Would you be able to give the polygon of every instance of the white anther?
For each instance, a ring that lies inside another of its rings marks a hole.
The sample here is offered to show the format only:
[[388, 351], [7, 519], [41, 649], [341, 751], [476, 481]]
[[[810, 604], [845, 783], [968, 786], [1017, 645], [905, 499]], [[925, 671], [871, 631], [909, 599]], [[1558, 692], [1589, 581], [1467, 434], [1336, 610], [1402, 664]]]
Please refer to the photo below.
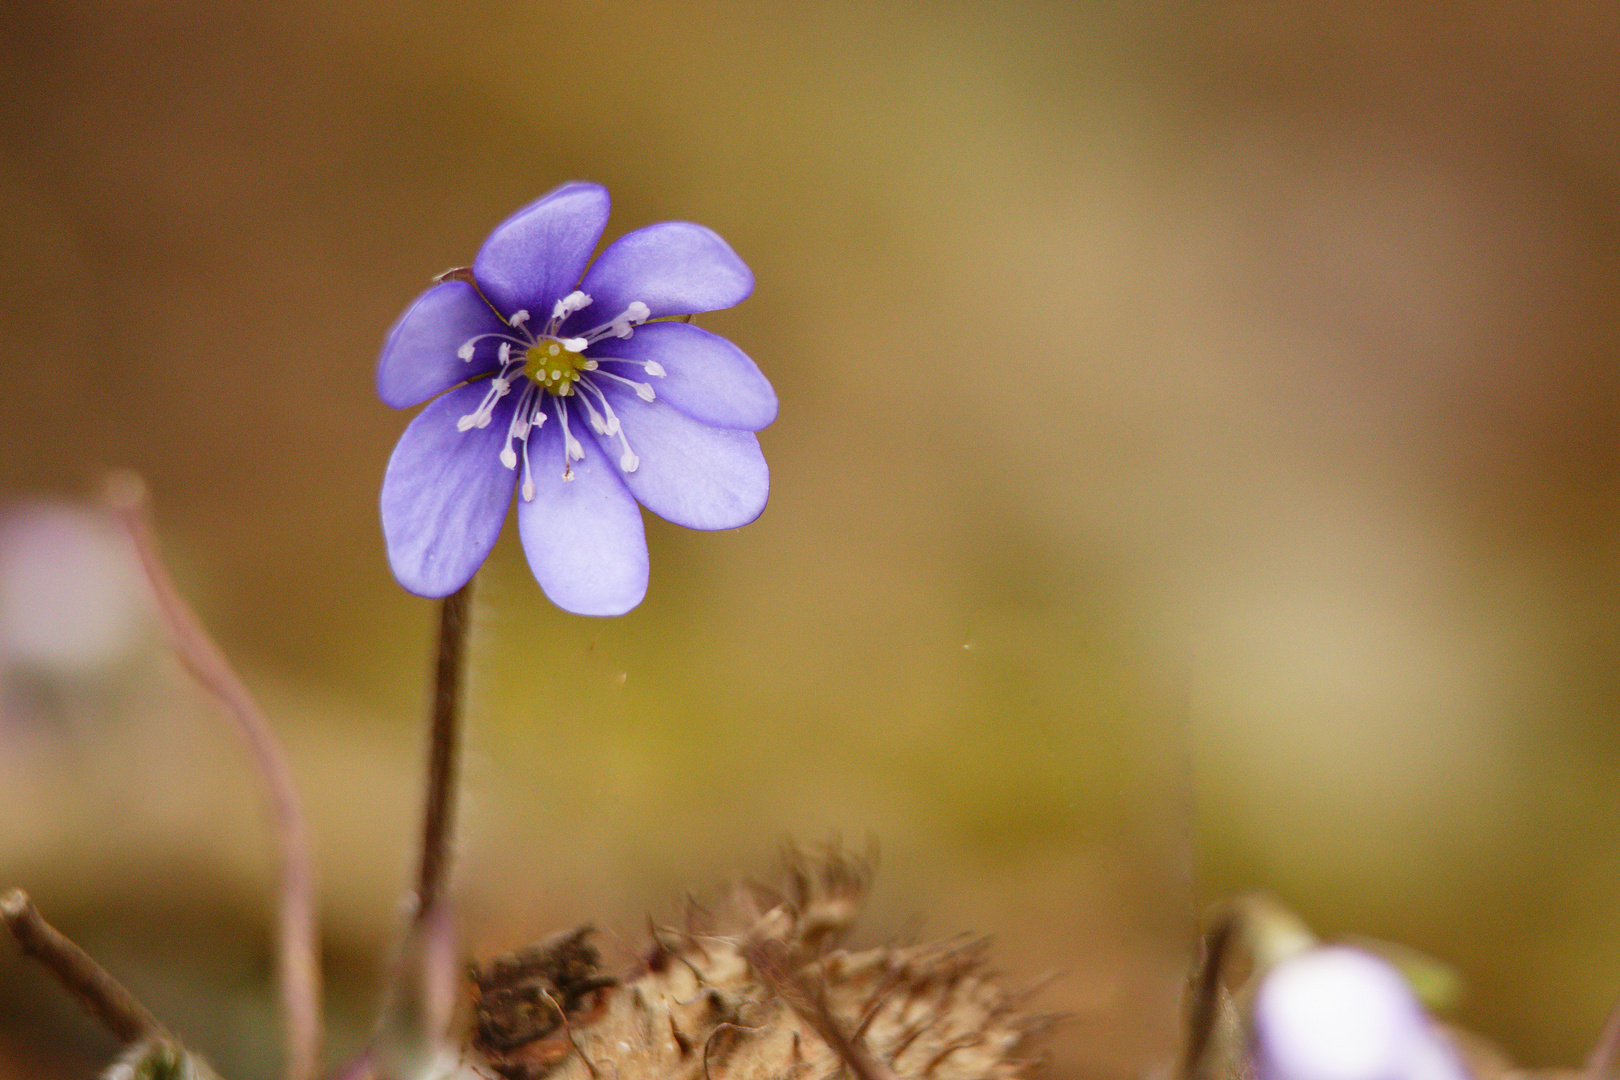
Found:
[[461, 345], [457, 351], [458, 358], [464, 361], [469, 361], [473, 358], [475, 349], [475, 340], [469, 340]]
[[599, 366], [596, 360], [588, 359], [581, 364], [581, 369], [588, 371], [593, 371], [597, 370]]
[[514, 313], [508, 320], [509, 325], [515, 328], [520, 326], [527, 321], [530, 317], [529, 313], [525, 308]]
[[643, 366], [648, 375], [658, 377], [665, 377], [667, 374], [666, 370], [657, 361], [646, 361]]
[[583, 448], [580, 442], [569, 433], [566, 445], [568, 456], [573, 460], [578, 461], [583, 460], [584, 456]]
[[499, 455], [501, 463], [508, 469], [514, 469], [517, 463], [517, 455], [510, 445], [506, 445], [502, 450]]
[[553, 318], [561, 319], [587, 306], [592, 302], [592, 298], [580, 291], [576, 290], [556, 302], [554, 306]]
[[502, 342], [498, 351], [498, 357], [499, 361], [502, 365], [506, 365], [510, 363], [511, 349], [511, 344], [508, 342]]
[[456, 425], [458, 432], [465, 432], [471, 429], [475, 424], [477, 420], [477, 413], [465, 415], [459, 418]]
[[651, 402], [655, 400], [655, 393], [653, 387], [647, 383], [635, 383], [634, 385], [638, 397], [647, 402]]
[[526, 502], [534, 500], [535, 488], [532, 478], [527, 478], [523, 481], [522, 488], [522, 497]]
[[586, 335], [587, 341], [596, 341], [610, 335], [622, 338], [632, 337], [634, 327], [646, 321], [650, 314], [648, 306], [639, 301], [633, 301], [621, 312], [608, 322], [600, 325], [589, 331]]
[[498, 396], [504, 396], [510, 389], [510, 381], [504, 377], [497, 376], [493, 379], [491, 384]]
[[560, 339], [562, 346], [568, 350], [576, 353], [581, 352], [589, 345], [589, 341], [583, 337], [573, 337], [575, 338]]
[[619, 461], [622, 470], [626, 472], [634, 472], [639, 467], [640, 459], [630, 451], [626, 450]]

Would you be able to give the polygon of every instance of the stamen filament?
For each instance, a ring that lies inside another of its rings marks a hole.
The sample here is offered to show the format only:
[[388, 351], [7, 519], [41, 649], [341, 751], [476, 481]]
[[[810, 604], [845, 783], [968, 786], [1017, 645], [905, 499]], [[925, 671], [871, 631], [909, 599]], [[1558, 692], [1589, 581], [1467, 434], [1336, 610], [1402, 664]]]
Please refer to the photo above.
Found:
[[586, 410], [588, 414], [590, 424], [593, 430], [602, 435], [607, 435], [611, 433], [608, 424], [592, 405], [588, 397], [584, 395], [579, 395], [579, 400]]
[[554, 398], [556, 413], [562, 428], [564, 448], [564, 470], [562, 477], [565, 482], [574, 480], [570, 460], [583, 460], [583, 449], [569, 430], [566, 405], [559, 396]]
[[592, 303], [592, 298], [580, 291], [576, 290], [555, 303], [552, 315], [546, 327], [544, 336], [554, 336], [561, 325], [569, 316]]
[[650, 376], [659, 377], [667, 377], [667, 371], [659, 362], [650, 360], [640, 360], [607, 356], [599, 356], [594, 359], [605, 362], [623, 363], [640, 367]]
[[[641, 461], [631, 448], [621, 422], [614, 412], [604, 393], [588, 379], [582, 379], [581, 383], [585, 385], [599, 397], [607, 418], [608, 436], [616, 436], [620, 439], [624, 452], [620, 457], [619, 464], [622, 470], [628, 473], [636, 471]], [[585, 397], [581, 394], [581, 401], [588, 401]]]
[[652, 402], [656, 396], [653, 387], [648, 383], [637, 382], [602, 369], [597, 373], [604, 377], [613, 379], [634, 389], [638, 397], [647, 402]]
[[525, 346], [529, 343], [514, 337], [498, 332], [490, 332], [477, 335], [463, 343], [457, 350], [457, 357], [465, 362], [473, 359], [476, 343], [486, 338], [495, 337], [519, 346]]
[[[595, 393], [601, 404], [606, 418], [602, 427], [597, 429], [599, 433], [610, 436], [616, 435], [622, 426], [605, 395], [595, 384], [592, 380], [582, 377], [579, 383]], [[591, 408], [588, 398], [582, 395], [580, 400], [585, 403], [587, 408]]]
[[625, 310], [608, 322], [595, 327], [584, 335], [590, 343], [611, 335], [620, 338], [629, 338], [633, 333], [634, 326], [644, 323], [650, 316], [650, 308], [640, 301], [632, 301]]
[[528, 417], [530, 409], [530, 400], [536, 388], [533, 383], [527, 382], [514, 409], [505, 443], [500, 453], [500, 460], [507, 469], [514, 469], [518, 458], [512, 448], [513, 438], [521, 439], [526, 444], [529, 425]]

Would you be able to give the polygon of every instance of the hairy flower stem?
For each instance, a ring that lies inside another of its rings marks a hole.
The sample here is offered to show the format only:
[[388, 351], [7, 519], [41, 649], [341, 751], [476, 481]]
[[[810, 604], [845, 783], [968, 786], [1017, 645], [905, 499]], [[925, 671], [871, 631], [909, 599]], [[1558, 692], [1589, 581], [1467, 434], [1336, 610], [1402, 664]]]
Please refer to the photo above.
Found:
[[[470, 582], [441, 602], [429, 724], [426, 785], [418, 865], [407, 925], [372, 1049], [373, 1064], [383, 1075], [405, 1078], [431, 1073], [449, 1028], [458, 979], [453, 920], [447, 903], [458, 784], [465, 662], [469, 630], [472, 586]], [[363, 1071], [364, 1061], [354, 1063]]]
[[118, 1039], [128, 1045], [165, 1033], [162, 1026], [144, 1006], [83, 950], [44, 920], [26, 894], [19, 888], [0, 893], [0, 916], [24, 952], [47, 968], [68, 991]]
[[431, 711], [428, 756], [428, 776], [417, 879], [415, 920], [418, 925], [429, 924], [443, 903], [447, 885], [459, 764], [460, 724], [472, 584], [468, 584], [441, 601], [437, 654]]
[[289, 764], [268, 722], [244, 684], [181, 595], [160, 558], [148, 518], [144, 484], [133, 474], [121, 473], [108, 480], [107, 505], [130, 538], [150, 584], [175, 651], [192, 675], [227, 707], [248, 750], [268, 799], [279, 853], [278, 981], [283, 1023], [286, 1080], [312, 1080], [316, 1073], [322, 1038], [320, 976], [314, 895], [315, 879], [308, 832]]
[[416, 890], [416, 900], [411, 937], [421, 942], [420, 961], [430, 1037], [437, 1037], [454, 991], [456, 962], [452, 926], [446, 902], [459, 773], [461, 722], [472, 590], [471, 581], [441, 602], [430, 726], [427, 783]]

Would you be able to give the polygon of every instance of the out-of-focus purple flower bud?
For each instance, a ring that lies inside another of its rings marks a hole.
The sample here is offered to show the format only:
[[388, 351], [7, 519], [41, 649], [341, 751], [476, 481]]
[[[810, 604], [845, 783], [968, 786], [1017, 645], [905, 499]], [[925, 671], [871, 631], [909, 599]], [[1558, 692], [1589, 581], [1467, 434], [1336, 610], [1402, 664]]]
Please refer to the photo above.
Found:
[[1403, 977], [1388, 963], [1360, 950], [1346, 947], [1323, 947], [1302, 952], [1275, 965], [1265, 976], [1253, 1006], [1254, 1055], [1260, 1080], [1468, 1080], [1468, 1075], [1453, 1050], [1436, 1031]]

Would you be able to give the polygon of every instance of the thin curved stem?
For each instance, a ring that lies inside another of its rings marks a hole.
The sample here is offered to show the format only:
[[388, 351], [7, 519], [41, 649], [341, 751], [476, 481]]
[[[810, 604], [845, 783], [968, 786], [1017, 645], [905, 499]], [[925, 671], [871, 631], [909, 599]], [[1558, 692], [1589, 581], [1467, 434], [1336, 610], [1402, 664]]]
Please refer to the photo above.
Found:
[[279, 856], [279, 894], [277, 970], [286, 1056], [284, 1074], [287, 1080], [313, 1080], [321, 1047], [321, 994], [315, 902], [315, 877], [308, 832], [290, 767], [269, 723], [243, 683], [182, 596], [159, 555], [147, 513], [144, 483], [131, 474], [119, 474], [108, 481], [108, 501], [111, 511], [127, 533], [144, 568], [175, 652], [197, 681], [227, 707], [248, 750], [269, 804]]

